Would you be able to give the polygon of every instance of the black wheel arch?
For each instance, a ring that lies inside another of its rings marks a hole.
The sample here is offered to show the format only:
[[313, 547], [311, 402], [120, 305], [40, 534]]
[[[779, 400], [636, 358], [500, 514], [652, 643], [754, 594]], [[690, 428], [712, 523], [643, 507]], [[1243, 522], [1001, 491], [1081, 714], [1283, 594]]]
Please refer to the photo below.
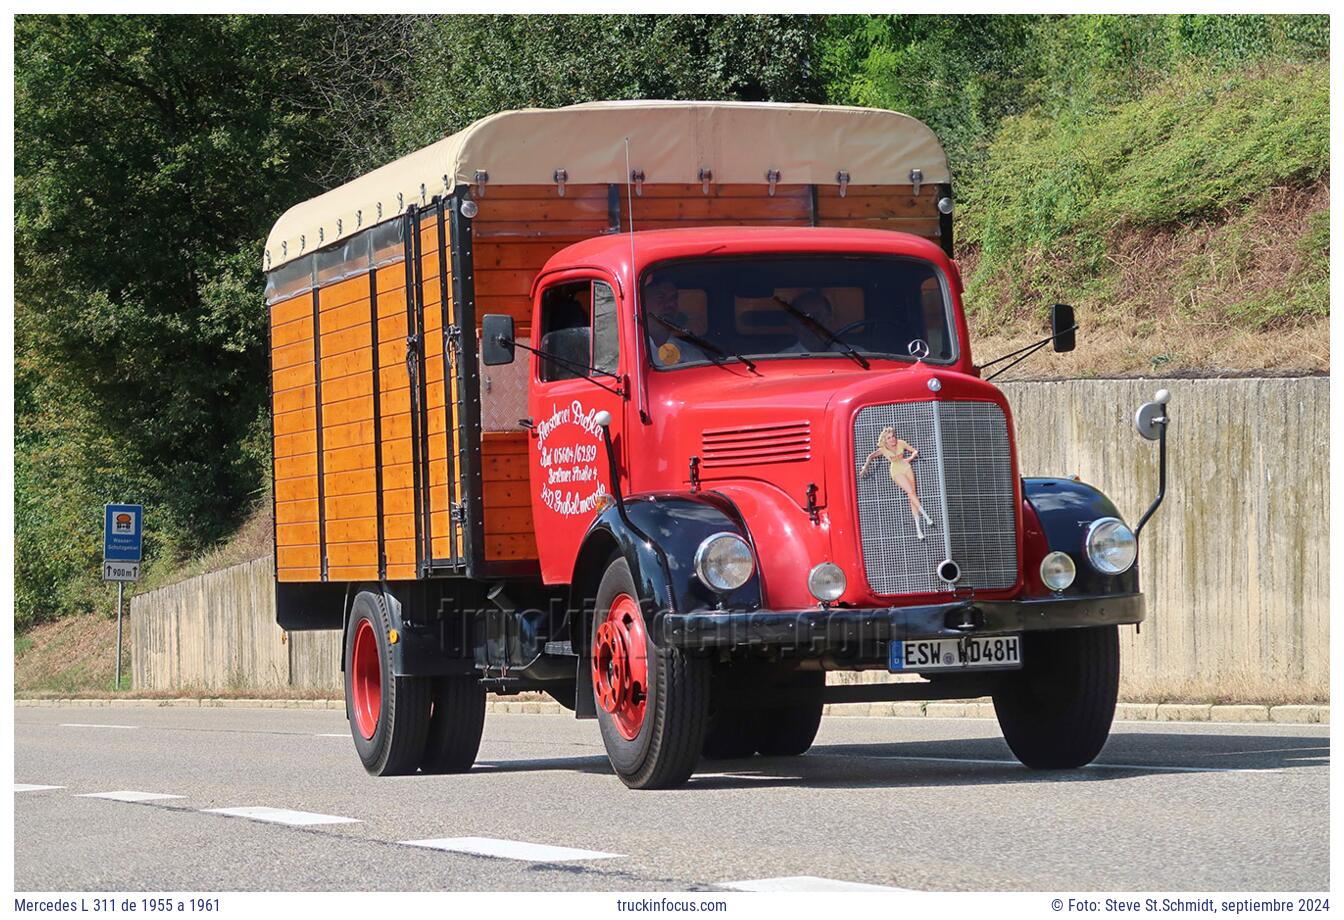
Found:
[[739, 534], [756, 552], [749, 529], [735, 505], [725, 497], [712, 492], [689, 493], [654, 493], [625, 498], [624, 509], [608, 507], [594, 520], [582, 542], [571, 579], [570, 610], [576, 614], [571, 621], [571, 640], [576, 653], [585, 654], [592, 602], [603, 573], [614, 558], [624, 558], [629, 565], [656, 643], [660, 644], [662, 614], [711, 609], [753, 610], [761, 608], [763, 593], [759, 567], [742, 587], [721, 596], [702, 583], [695, 573], [693, 559], [702, 540], [718, 532]]
[[1138, 593], [1139, 589], [1138, 562], [1119, 575], [1108, 575], [1093, 568], [1086, 555], [1085, 542], [1088, 529], [1096, 519], [1107, 517], [1124, 518], [1113, 502], [1097, 488], [1077, 480], [1057, 478], [1034, 477], [1022, 479], [1024, 498], [1035, 511], [1050, 551], [1063, 551], [1073, 558], [1077, 573], [1075, 581], [1063, 594], [1096, 595]]

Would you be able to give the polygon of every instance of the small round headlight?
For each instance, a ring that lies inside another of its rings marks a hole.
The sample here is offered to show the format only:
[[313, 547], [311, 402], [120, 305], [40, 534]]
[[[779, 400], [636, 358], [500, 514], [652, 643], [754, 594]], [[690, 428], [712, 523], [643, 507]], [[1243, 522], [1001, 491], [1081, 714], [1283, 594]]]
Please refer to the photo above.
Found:
[[1055, 551], [1046, 555], [1040, 566], [1040, 574], [1043, 582], [1051, 591], [1062, 591], [1066, 589], [1074, 582], [1076, 575], [1076, 566], [1071, 557], [1063, 552]]
[[747, 582], [754, 570], [754, 563], [750, 548], [741, 537], [732, 533], [724, 532], [711, 535], [702, 541], [694, 557], [695, 571], [702, 582], [715, 591], [721, 593], [734, 590]]
[[1100, 572], [1113, 575], [1125, 572], [1133, 565], [1137, 554], [1137, 541], [1135, 535], [1124, 522], [1114, 517], [1106, 517], [1095, 520], [1088, 529], [1085, 541], [1086, 552], [1090, 563]]
[[822, 562], [813, 568], [808, 577], [808, 588], [815, 598], [824, 603], [829, 603], [835, 601], [844, 593], [846, 586], [846, 580], [843, 570], [836, 564], [829, 562]]

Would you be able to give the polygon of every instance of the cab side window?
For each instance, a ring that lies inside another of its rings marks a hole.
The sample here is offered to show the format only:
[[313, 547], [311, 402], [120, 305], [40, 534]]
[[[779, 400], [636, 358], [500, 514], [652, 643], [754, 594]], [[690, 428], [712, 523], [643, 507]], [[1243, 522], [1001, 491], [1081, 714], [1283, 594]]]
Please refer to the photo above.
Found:
[[618, 318], [615, 294], [605, 282], [580, 281], [557, 285], [546, 290], [542, 297], [540, 350], [545, 353], [539, 360], [539, 380], [549, 382], [575, 379], [596, 373], [615, 374], [619, 365]]

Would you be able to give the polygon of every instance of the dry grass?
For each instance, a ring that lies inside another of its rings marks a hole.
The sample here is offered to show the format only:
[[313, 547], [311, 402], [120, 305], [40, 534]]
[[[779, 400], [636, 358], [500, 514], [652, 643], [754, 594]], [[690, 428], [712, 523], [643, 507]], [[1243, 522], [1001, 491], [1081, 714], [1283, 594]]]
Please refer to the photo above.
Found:
[[[1327, 296], [1329, 177], [1305, 189], [1271, 189], [1251, 207], [1217, 221], [1158, 229], [1116, 230], [1108, 241], [1101, 277], [1081, 287], [1075, 302], [1080, 327], [1077, 351], [1065, 354], [1041, 352], [1006, 373], [1001, 379], [1162, 375], [1326, 374], [1329, 369], [1329, 318], [1319, 313], [1319, 301]], [[995, 310], [972, 311], [972, 338], [977, 360], [988, 360], [1032, 342], [1045, 333], [1040, 321], [1021, 317], [1006, 330], [1000, 320], [976, 321], [997, 315]], [[1002, 279], [983, 293], [1020, 302], [1043, 302], [1029, 281], [1039, 273], [1057, 277], [1070, 271], [1064, 263], [1037, 253], [1016, 280]], [[967, 278], [976, 271], [976, 255], [973, 251], [961, 260]]]
[[[112, 693], [114, 689], [116, 622], [98, 614], [69, 617], [36, 626], [15, 639], [15, 694], [48, 693], [54, 695]], [[129, 627], [124, 623], [122, 674], [123, 687], [130, 685]]]

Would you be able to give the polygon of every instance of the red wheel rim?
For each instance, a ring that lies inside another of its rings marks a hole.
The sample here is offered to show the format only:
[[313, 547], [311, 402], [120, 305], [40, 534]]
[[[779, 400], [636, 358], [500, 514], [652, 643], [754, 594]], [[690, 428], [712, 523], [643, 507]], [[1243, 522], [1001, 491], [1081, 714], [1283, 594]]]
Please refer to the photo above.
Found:
[[604, 621], [599, 625], [594, 639], [592, 656], [593, 682], [597, 704], [612, 717], [617, 730], [627, 741], [637, 737], [644, 720], [648, 693], [648, 669], [646, 633], [637, 601], [623, 593], [614, 599]]
[[375, 733], [381, 709], [381, 669], [376, 637], [372, 624], [368, 619], [361, 619], [357, 626], [351, 665], [352, 704], [356, 727], [364, 739], [371, 739]]

